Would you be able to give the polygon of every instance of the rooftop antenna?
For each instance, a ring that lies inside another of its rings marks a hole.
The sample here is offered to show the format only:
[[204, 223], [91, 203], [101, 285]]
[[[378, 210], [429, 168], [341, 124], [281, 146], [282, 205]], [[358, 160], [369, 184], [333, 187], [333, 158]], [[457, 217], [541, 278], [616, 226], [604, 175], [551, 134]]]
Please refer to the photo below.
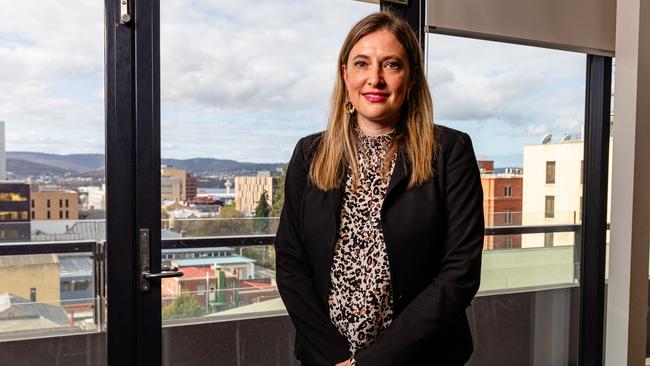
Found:
[[546, 144], [550, 143], [552, 136], [552, 134], [550, 133], [548, 133], [544, 135], [541, 141], [541, 144]]

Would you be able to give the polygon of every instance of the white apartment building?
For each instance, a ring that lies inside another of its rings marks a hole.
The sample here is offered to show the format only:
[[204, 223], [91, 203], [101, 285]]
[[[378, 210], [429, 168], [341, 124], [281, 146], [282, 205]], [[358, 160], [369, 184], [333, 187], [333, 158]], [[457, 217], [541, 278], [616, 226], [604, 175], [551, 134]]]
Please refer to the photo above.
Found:
[[105, 210], [105, 199], [106, 187], [103, 183], [101, 187], [95, 186], [79, 187], [79, 193], [83, 195], [85, 193], [86, 197], [83, 208], [87, 210]]
[[[582, 139], [573, 140], [569, 139], [564, 139], [558, 143], [548, 143], [524, 146], [523, 178], [522, 225], [548, 225], [577, 224], [581, 222], [583, 203], [582, 197], [583, 187], [583, 166], [584, 144]], [[522, 236], [522, 248], [533, 247], [570, 245], [575, 244], [575, 234], [571, 232], [557, 233], [527, 234]], [[611, 149], [612, 139], [610, 138], [609, 172], [611, 172]], [[608, 194], [608, 213], [610, 206]], [[609, 179], [611, 187], [611, 173]]]

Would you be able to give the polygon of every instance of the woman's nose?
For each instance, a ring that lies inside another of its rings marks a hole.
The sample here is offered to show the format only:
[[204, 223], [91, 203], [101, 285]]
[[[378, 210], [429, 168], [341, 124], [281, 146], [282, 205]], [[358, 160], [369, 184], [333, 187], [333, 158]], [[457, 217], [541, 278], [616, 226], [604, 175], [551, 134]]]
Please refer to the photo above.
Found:
[[377, 86], [382, 84], [383, 82], [383, 70], [380, 66], [375, 66], [370, 68], [368, 78], [368, 85], [373, 86]]

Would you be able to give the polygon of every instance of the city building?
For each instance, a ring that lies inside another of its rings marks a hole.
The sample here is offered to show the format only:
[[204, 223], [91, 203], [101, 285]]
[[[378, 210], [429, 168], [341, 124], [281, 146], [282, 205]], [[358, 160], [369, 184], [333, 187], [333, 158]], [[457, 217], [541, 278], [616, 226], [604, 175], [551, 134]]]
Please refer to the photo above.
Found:
[[190, 200], [190, 206], [194, 207], [201, 212], [219, 214], [220, 210], [224, 205], [223, 201], [218, 199], [214, 196], [203, 196], [199, 197], [195, 197]]
[[197, 196], [198, 192], [198, 178], [194, 175], [187, 173], [186, 176], [186, 200], [191, 200]]
[[[505, 173], [495, 173], [493, 161], [479, 161], [484, 200], [483, 204], [485, 221], [485, 227], [504, 226], [516, 226], [521, 225], [522, 219], [521, 213], [522, 209], [522, 184], [523, 178], [521, 174]], [[484, 238], [484, 249], [521, 248], [521, 235], [491, 235]]]
[[161, 176], [161, 201], [166, 202], [183, 201], [183, 197], [184, 197], [182, 189], [183, 185], [181, 178], [166, 176]]
[[[83, 209], [88, 210], [105, 210], [105, 197], [106, 187], [103, 183], [101, 187], [97, 186], [79, 187], [79, 194], [85, 196], [84, 200]], [[82, 199], [82, 197], [79, 198]]]
[[36, 254], [32, 255], [8, 255], [0, 256], [0, 291], [10, 293], [33, 302], [39, 302], [59, 306], [60, 304], [60, 281], [59, 277], [60, 273], [59, 260], [56, 254]]
[[196, 196], [197, 190], [197, 182], [196, 177], [193, 177], [184, 170], [163, 166], [165, 167], [161, 167], [161, 199], [171, 201], [185, 201]]
[[261, 171], [255, 176], [241, 176], [235, 177], [235, 199], [236, 209], [239, 211], [250, 214], [254, 213], [260, 198], [263, 192], [267, 193], [268, 202], [270, 206], [272, 205], [273, 193], [275, 190], [275, 182], [274, 178], [270, 176], [270, 172], [266, 171]]
[[29, 299], [17, 295], [10, 292], [0, 293], [0, 332], [9, 334], [24, 331], [66, 327], [71, 326], [71, 322], [63, 308], [55, 304], [45, 303], [37, 303]]
[[[583, 204], [583, 166], [584, 144], [582, 139], [573, 139], [566, 134], [558, 143], [551, 142], [552, 136], [547, 135], [540, 144], [524, 146], [523, 168], [524, 172], [523, 176], [522, 225], [546, 225], [577, 224], [581, 223]], [[564, 232], [558, 233], [549, 232], [540, 234], [527, 234], [522, 237], [522, 247], [544, 247], [575, 244], [575, 234], [571, 232]], [[611, 189], [608, 195], [608, 213], [611, 206]], [[612, 149], [609, 149], [609, 170], [611, 171], [611, 157]], [[608, 178], [611, 185], [612, 174]], [[610, 136], [610, 147], [613, 142]]]
[[29, 184], [20, 182], [2, 181], [0, 184], [0, 242], [17, 241], [30, 241], [30, 193]]
[[78, 192], [71, 190], [43, 190], [36, 192], [31, 192], [31, 220], [78, 220], [79, 216], [78, 199]]

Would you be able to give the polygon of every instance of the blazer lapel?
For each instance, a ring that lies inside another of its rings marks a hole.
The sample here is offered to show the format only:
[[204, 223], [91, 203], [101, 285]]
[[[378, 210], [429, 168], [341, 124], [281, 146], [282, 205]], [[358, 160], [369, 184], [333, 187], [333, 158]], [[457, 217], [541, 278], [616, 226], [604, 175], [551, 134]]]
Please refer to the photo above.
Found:
[[397, 153], [396, 161], [393, 170], [385, 196], [386, 198], [396, 186], [409, 175], [408, 172], [408, 164], [406, 160], [406, 156], [401, 148]]

